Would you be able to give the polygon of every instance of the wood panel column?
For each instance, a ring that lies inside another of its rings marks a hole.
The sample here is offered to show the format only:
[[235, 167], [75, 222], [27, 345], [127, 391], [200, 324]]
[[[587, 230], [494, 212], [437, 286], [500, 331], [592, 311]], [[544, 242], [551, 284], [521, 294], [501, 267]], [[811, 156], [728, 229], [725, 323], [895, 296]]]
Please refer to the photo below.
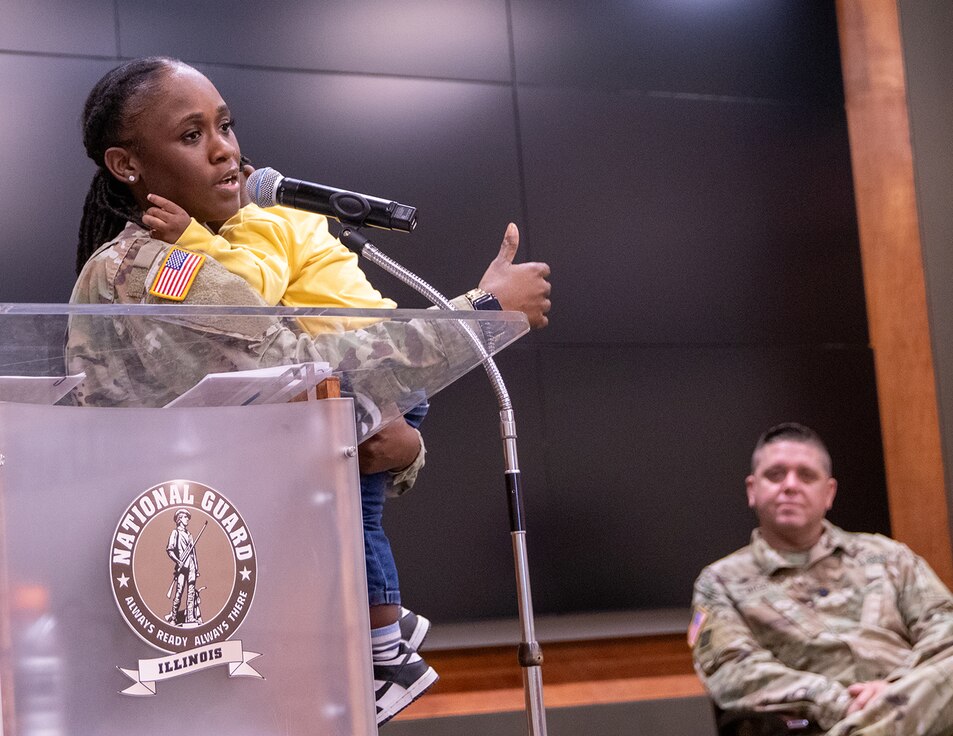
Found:
[[870, 336], [874, 356], [892, 534], [923, 556], [949, 587], [953, 584], [953, 570], [937, 396], [925, 281], [897, 0], [836, 0], [847, 114]]

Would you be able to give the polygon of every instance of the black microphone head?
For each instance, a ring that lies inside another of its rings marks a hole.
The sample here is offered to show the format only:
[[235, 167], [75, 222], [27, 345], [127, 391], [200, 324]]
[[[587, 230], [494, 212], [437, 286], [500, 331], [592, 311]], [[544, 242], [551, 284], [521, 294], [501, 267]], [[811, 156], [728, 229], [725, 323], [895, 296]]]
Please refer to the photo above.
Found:
[[277, 205], [277, 189], [279, 184], [284, 177], [273, 168], [265, 167], [254, 171], [247, 179], [245, 187], [246, 193], [250, 201], [263, 208], [271, 207]]

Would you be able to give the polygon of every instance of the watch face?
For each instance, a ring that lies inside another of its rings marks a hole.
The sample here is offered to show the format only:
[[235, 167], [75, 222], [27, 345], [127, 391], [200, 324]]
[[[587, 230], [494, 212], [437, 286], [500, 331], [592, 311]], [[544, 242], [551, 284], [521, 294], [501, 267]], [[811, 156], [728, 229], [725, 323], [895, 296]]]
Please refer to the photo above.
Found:
[[501, 311], [502, 308], [497, 298], [491, 294], [485, 294], [473, 301], [473, 308], [479, 310], [492, 310]]
[[502, 308], [498, 300], [494, 295], [479, 288], [469, 290], [464, 297], [469, 301], [473, 309], [478, 310], [497, 310], [501, 312]]

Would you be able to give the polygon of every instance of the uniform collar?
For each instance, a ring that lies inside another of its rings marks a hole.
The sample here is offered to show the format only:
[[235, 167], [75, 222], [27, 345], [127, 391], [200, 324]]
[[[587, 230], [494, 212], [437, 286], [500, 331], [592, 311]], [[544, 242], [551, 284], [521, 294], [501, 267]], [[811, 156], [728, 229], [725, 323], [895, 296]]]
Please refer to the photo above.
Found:
[[[767, 575], [772, 575], [779, 570], [796, 568], [801, 566], [793, 563], [782, 553], [770, 546], [764, 539], [759, 529], [755, 529], [751, 536], [751, 550], [756, 564]], [[838, 549], [846, 549], [849, 539], [846, 532], [830, 523], [824, 519], [823, 524], [824, 528], [819, 539], [807, 552], [807, 560], [802, 566], [806, 568], [831, 555]]]

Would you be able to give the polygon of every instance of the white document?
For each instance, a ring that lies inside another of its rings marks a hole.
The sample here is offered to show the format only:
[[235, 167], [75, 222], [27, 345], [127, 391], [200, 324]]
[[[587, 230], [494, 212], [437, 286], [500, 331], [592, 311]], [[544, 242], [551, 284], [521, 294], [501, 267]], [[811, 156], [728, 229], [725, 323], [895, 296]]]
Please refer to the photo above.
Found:
[[15, 403], [44, 404], [49, 405], [55, 404], [85, 379], [86, 373], [63, 376], [0, 376], [0, 401]]
[[190, 390], [168, 403], [167, 407], [229, 406], [287, 402], [299, 394], [309, 391], [331, 374], [330, 365], [324, 361], [250, 370], [208, 374]]

